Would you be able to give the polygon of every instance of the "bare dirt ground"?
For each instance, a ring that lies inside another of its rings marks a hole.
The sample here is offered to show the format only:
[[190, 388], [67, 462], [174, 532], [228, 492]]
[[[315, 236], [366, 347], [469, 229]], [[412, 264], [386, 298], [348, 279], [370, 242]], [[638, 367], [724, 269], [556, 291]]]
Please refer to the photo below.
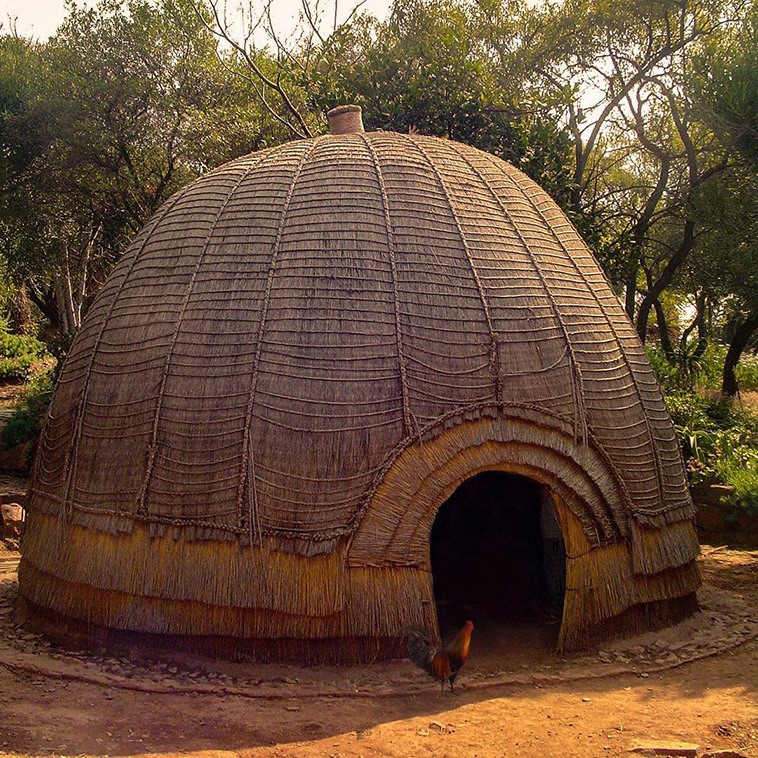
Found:
[[461, 678], [461, 696], [440, 696], [437, 686], [405, 661], [350, 668], [305, 668], [222, 661], [135, 648], [130, 650], [62, 650], [34, 632], [17, 609], [16, 552], [0, 550], [0, 755], [147, 756], [195, 755], [199, 758], [235, 756], [527, 756], [624, 756], [637, 740], [677, 740], [740, 751], [744, 755], [758, 758], [758, 551], [705, 547], [702, 563], [706, 584], [701, 594], [702, 612], [679, 626], [569, 657], [551, 653], [551, 630], [489, 630], [473, 640], [473, 654]]
[[738, 398], [738, 402], [744, 409], [754, 411], [752, 412], [758, 413], [758, 391], [749, 391], [747, 392], [741, 392]]

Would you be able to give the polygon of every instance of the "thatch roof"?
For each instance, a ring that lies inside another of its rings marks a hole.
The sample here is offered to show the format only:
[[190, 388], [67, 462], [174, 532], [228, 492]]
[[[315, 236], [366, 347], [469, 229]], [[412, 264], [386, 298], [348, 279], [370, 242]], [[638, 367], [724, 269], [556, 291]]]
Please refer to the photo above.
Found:
[[[165, 582], [182, 556], [150, 558], [150, 539], [168, 535], [191, 553], [193, 541], [250, 545], [331, 561], [338, 554], [355, 567], [421, 566], [436, 501], [469, 471], [498, 467], [529, 474], [556, 490], [591, 548], [618, 544], [640, 531], [686, 525], [687, 537], [636, 556], [657, 564], [646, 573], [690, 563], [697, 549], [689, 524], [693, 513], [674, 432], [645, 352], [598, 264], [558, 206], [527, 176], [495, 157], [452, 141], [380, 132], [321, 136], [242, 157], [191, 183], [165, 204], [132, 243], [89, 311], [64, 367], [39, 450], [31, 493], [32, 518], [26, 564], [70, 582], [122, 592], [166, 596]], [[48, 562], [52, 524], [69, 529], [83, 551], [90, 535], [129, 533], [140, 577], [126, 580], [105, 552], [88, 558], [91, 570], [65, 548]], [[243, 589], [216, 586], [243, 571], [237, 563], [219, 580], [195, 557], [185, 589], [171, 597], [239, 606], [286, 609], [262, 587], [256, 600]], [[286, 612], [322, 616], [340, 604], [314, 593], [310, 601], [291, 602]], [[463, 463], [433, 487], [427, 479], [456, 458]], [[327, 595], [341, 591], [330, 579]]]

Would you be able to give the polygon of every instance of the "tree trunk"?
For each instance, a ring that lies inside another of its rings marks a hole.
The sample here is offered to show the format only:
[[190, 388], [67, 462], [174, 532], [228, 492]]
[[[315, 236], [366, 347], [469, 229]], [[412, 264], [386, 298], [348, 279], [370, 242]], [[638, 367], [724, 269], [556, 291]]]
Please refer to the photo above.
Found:
[[698, 343], [694, 352], [694, 356], [697, 360], [704, 354], [707, 347], [707, 337], [708, 333], [706, 321], [707, 303], [705, 292], [701, 292], [698, 297], [697, 304], [697, 321]]
[[658, 326], [660, 343], [664, 353], [672, 361], [675, 357], [675, 352], [670, 337], [666, 318], [664, 310], [660, 300], [656, 299], [654, 305]]
[[58, 321], [63, 332], [68, 332], [72, 331], [72, 323], [70, 311], [63, 282], [61, 277], [56, 277], [55, 282], [55, 298], [58, 309]]
[[638, 266], [636, 263], [632, 270], [628, 274], [625, 286], [625, 310], [630, 320], [634, 323], [637, 289], [637, 282]]
[[701, 290], [698, 294], [696, 300], [696, 312], [695, 317], [689, 326], [684, 329], [680, 338], [680, 350], [684, 350], [688, 344], [689, 338], [693, 331], [697, 328], [698, 340], [692, 357], [699, 358], [703, 355], [707, 346], [707, 333], [705, 320], [706, 306], [706, 299], [705, 292]]
[[753, 334], [758, 328], [758, 313], [753, 313], [737, 325], [726, 355], [723, 372], [722, 392], [729, 397], [736, 395], [739, 388], [736, 380], [735, 369], [744, 350]]
[[665, 267], [658, 280], [649, 287], [648, 292], [640, 305], [637, 317], [637, 331], [642, 342], [646, 342], [648, 319], [652, 308], [663, 292], [672, 282], [677, 272], [694, 246], [695, 236], [695, 221], [688, 218], [685, 223], [682, 240], [680, 246]]
[[49, 288], [43, 291], [38, 291], [32, 284], [27, 284], [26, 288], [30, 299], [39, 309], [42, 313], [49, 321], [52, 328], [57, 331], [61, 329], [58, 307], [53, 289]]

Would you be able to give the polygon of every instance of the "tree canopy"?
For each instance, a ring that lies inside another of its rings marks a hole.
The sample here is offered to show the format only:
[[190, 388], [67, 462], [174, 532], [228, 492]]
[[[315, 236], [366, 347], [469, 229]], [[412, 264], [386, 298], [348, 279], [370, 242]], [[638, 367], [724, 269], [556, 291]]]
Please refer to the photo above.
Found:
[[758, 3], [754, 0], [518, 0], [397, 0], [383, 21], [357, 11], [333, 19], [320, 3], [304, 0], [300, 28], [286, 38], [275, 33], [268, 2], [248, 7], [243, 28], [230, 23], [222, 0], [105, 0], [86, 10], [73, 5], [55, 36], [41, 44], [7, 33], [0, 41], [0, 223], [5, 276], [32, 299], [53, 329], [75, 331], [86, 306], [131, 237], [170, 194], [205, 171], [239, 154], [325, 130], [325, 110], [344, 102], [361, 104], [367, 128], [431, 134], [465, 142], [509, 160], [539, 182], [567, 212], [603, 265], [643, 340], [654, 337], [672, 357], [690, 339], [729, 342], [723, 389], [735, 392], [733, 366], [758, 332], [758, 212]]

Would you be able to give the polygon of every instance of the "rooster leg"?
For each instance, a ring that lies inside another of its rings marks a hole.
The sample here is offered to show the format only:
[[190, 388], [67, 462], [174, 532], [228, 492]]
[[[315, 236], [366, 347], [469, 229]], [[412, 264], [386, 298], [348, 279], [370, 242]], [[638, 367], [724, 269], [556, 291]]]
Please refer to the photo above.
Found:
[[441, 682], [441, 695], [444, 695], [444, 689], [445, 679], [442, 679]]

